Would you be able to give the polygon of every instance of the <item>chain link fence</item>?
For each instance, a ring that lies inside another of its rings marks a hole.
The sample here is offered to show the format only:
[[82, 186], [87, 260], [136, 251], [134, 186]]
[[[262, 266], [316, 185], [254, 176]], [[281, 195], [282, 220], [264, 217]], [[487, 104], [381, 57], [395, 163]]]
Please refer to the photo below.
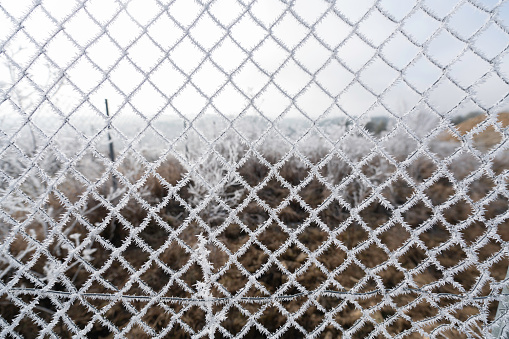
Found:
[[508, 147], [509, 101], [509, 1], [317, 1], [244, 0], [186, 1], [14, 1], [0, 0], [0, 337], [133, 337], [444, 338], [508, 338], [509, 234]]

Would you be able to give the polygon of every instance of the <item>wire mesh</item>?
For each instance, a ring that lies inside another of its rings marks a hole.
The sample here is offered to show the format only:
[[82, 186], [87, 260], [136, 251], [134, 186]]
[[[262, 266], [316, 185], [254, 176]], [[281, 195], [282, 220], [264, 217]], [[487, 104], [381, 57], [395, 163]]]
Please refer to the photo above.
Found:
[[363, 1], [359, 2], [252, 0], [183, 1], [2, 1], [0, 5], [0, 87], [0, 337], [256, 337], [393, 338], [415, 337], [486, 338], [507, 336], [508, 240], [508, 155], [509, 36], [508, 1]]

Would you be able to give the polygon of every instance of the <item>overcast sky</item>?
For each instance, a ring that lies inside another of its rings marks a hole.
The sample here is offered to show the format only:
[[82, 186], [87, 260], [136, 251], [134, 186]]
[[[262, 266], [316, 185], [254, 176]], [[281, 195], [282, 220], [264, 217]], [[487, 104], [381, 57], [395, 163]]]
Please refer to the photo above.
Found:
[[[111, 113], [128, 119], [136, 111], [149, 118], [160, 112], [167, 117], [182, 115], [191, 120], [201, 112], [234, 116], [244, 111], [253, 115], [258, 110], [270, 119], [284, 113], [291, 117], [305, 114], [314, 119], [329, 111], [329, 117], [361, 114], [368, 111], [369, 115], [387, 114], [387, 109], [400, 116], [416, 105], [422, 110], [428, 105], [440, 113], [460, 114], [476, 111], [507, 109], [509, 89], [509, 2], [438, 0], [422, 1], [417, 4], [408, 0], [363, 1], [281, 0], [154, 1], [150, 0], [117, 1], [113, 0], [75, 1], [42, 0], [39, 5], [23, 0], [0, 0], [0, 46], [5, 52], [0, 55], [0, 83], [4, 93], [31, 93], [32, 81], [39, 87], [23, 104], [28, 105], [43, 101], [41, 93], [49, 90], [47, 96], [66, 116], [77, 109], [76, 116], [93, 115], [93, 110], [104, 111], [104, 98], [109, 99]], [[0, 116], [10, 116], [15, 110], [9, 102], [0, 103]], [[38, 109], [38, 115], [52, 114], [51, 105], [43, 103]]]

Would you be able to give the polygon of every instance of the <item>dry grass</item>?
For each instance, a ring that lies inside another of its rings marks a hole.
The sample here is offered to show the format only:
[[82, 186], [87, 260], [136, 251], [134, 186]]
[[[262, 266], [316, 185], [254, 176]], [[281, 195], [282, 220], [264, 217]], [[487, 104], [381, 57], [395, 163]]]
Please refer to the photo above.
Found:
[[[501, 142], [503, 136], [498, 132], [495, 129], [492, 125], [489, 125], [479, 133], [474, 134], [473, 137], [474, 144], [484, 150], [492, 147]], [[462, 122], [456, 126], [460, 134], [464, 135], [471, 131], [476, 127], [483, 123], [487, 117], [485, 114], [481, 114]], [[501, 124], [503, 128], [509, 126], [509, 113], [499, 113], [497, 117], [497, 121]], [[448, 140], [455, 141], [459, 142], [459, 139], [453, 135], [447, 134], [443, 136], [443, 140]]]
[[[253, 243], [246, 252], [238, 257], [238, 261], [249, 274], [258, 274], [258, 281], [268, 293], [274, 293], [288, 281], [288, 273], [295, 274], [299, 287], [289, 285], [284, 294], [298, 293], [301, 286], [311, 291], [328, 279], [324, 271], [336, 271], [333, 284], [329, 283], [327, 289], [354, 289], [360, 292], [378, 289], [381, 282], [384, 288], [391, 289], [405, 281], [405, 274], [411, 274], [418, 287], [429, 287], [434, 292], [460, 293], [451, 282], [443, 283], [444, 271], [461, 263], [467, 257], [464, 248], [457, 244], [438, 250], [435, 263], [427, 262], [426, 249], [436, 248], [448, 241], [454, 228], [472, 213], [468, 203], [459, 202], [444, 211], [444, 220], [425, 225], [434, 212], [422, 201], [406, 207], [406, 203], [414, 191], [403, 179], [396, 179], [382, 194], [395, 208], [402, 207], [402, 223], [390, 224], [394, 212], [375, 200], [358, 214], [364, 225], [354, 218], [348, 206], [331, 197], [330, 189], [314, 177], [298, 194], [311, 209], [328, 204], [319, 214], [322, 225], [308, 222], [309, 213], [300, 202], [293, 200], [278, 212], [277, 219], [270, 221], [270, 215], [253, 200], [236, 214], [243, 225], [233, 223], [226, 227], [221, 218], [215, 218], [213, 226], [222, 230], [216, 238], [225, 248], [210, 244], [210, 258], [215, 271], [224, 270], [218, 281], [233, 296], [249, 284], [244, 272], [235, 265], [224, 267], [229, 257], [224, 248], [234, 254], [251, 238], [249, 232], [259, 231], [257, 244]], [[196, 243], [196, 235], [204, 231], [197, 220], [189, 219], [189, 212], [175, 196], [170, 196], [168, 202], [156, 212], [161, 219], [147, 218], [148, 212], [132, 197], [112, 224], [106, 225], [100, 235], [106, 248], [95, 238], [90, 247], [96, 250], [90, 263], [96, 270], [108, 265], [102, 277], [121, 289], [134, 274], [117, 259], [108, 264], [113, 250], [122, 246], [130, 234], [130, 227], [138, 229], [137, 240], [121, 253], [135, 271], [149, 261], [149, 254], [136, 244], [141, 241], [154, 250], [162, 247], [158, 262], [153, 262], [140, 278], [154, 291], [159, 292], [173, 279], [167, 270], [179, 271], [188, 262], [190, 255], [183, 243], [192, 248]], [[336, 311], [332, 318], [345, 330], [358, 326], [354, 337], [363, 338], [375, 330], [375, 325], [385, 321], [388, 333], [394, 335], [410, 329], [413, 323], [395, 315], [397, 310], [387, 305], [381, 306], [382, 297], [378, 293], [355, 303], [338, 298], [320, 296], [317, 300], [321, 310], [313, 305], [300, 315], [300, 307], [308, 300], [304, 297], [279, 304], [290, 314], [299, 314], [295, 322], [310, 332], [324, 320], [324, 311]], [[158, 333], [172, 324], [168, 337], [189, 338], [182, 325], [173, 323], [172, 312], [183, 312], [180, 319], [196, 332], [203, 328], [205, 312], [197, 306], [189, 307], [169, 303], [170, 312], [159, 305], [151, 307], [142, 318], [144, 322]], [[189, 182], [184, 168], [174, 159], [169, 159], [156, 172], [167, 182], [163, 185], [156, 176], [150, 176], [143, 185], [144, 199], [150, 206], [159, 206], [174, 186], [182, 186], [177, 193], [182, 200], [189, 201]], [[232, 306], [222, 326], [233, 334], [239, 333], [248, 322], [245, 311], [254, 314], [262, 309], [257, 321], [272, 332], [286, 323], [287, 318], [277, 306], [245, 303], [242, 310]], [[286, 183], [295, 186], [308, 176], [308, 171], [291, 161], [279, 170], [285, 184], [273, 178], [256, 193], [270, 208], [278, 208], [289, 193]], [[502, 249], [502, 244], [492, 237], [481, 243], [480, 238], [487, 233], [487, 222], [475, 221], [458, 231], [467, 246], [475, 246], [481, 263]], [[415, 292], [393, 297], [393, 303], [399, 307], [416, 303], [404, 313], [415, 322], [438, 314], [439, 308], [451, 304], [446, 298], [432, 306]], [[88, 224], [70, 220], [62, 230], [72, 227], [72, 233], [82, 234], [81, 240], [108, 215], [108, 210], [94, 197], [90, 195], [87, 208], [94, 211], [84, 217]], [[398, 258], [397, 262], [377, 271], [377, 267], [389, 259], [389, 255], [377, 244], [366, 245], [370, 231], [382, 226], [386, 229], [377, 236], [388, 251], [393, 251], [405, 245], [412, 232], [417, 232], [420, 245], [412, 245]], [[452, 183], [445, 178], [441, 178], [425, 191], [434, 206], [442, 205], [455, 192]], [[239, 169], [239, 173], [250, 186], [254, 187], [264, 180], [269, 172], [268, 168], [252, 159]], [[104, 317], [120, 329], [127, 325], [132, 316], [120, 301], [104, 312]], [[407, 169], [415, 182], [423, 182], [433, 174], [435, 167], [431, 160], [419, 159]], [[79, 328], [84, 328], [94, 315], [76, 301], [66, 314]], [[454, 275], [453, 279], [468, 291], [482, 273], [474, 264]], [[485, 220], [491, 220], [507, 212], [508, 200], [500, 195], [485, 206]], [[294, 242], [277, 256], [285, 270], [273, 264], [265, 268], [269, 258], [260, 245], [277, 252], [297, 228], [299, 245]], [[494, 185], [484, 176], [471, 185], [468, 195], [474, 201], [481, 201]], [[88, 281], [90, 273], [80, 264], [76, 264], [64, 272], [78, 289]], [[32, 252], [21, 256], [30, 243], [19, 235], [8, 250], [23, 263], [29, 262]], [[184, 274], [178, 273], [179, 280], [191, 287], [203, 278], [200, 267], [194, 263]], [[0, 301], [0, 315], [10, 323], [21, 310], [4, 296]], [[350, 174], [350, 168], [340, 173], [335, 166], [321, 167], [321, 174], [338, 185]], [[41, 328], [25, 317], [14, 330], [28, 338], [35, 337]], [[39, 300], [35, 312], [49, 322], [56, 307], [46, 298]], [[508, 261], [506, 257], [491, 266], [490, 276], [499, 281], [505, 277]], [[103, 323], [95, 321], [87, 336], [94, 338], [114, 337]], [[453, 316], [462, 321], [479, 312], [477, 308], [466, 305], [457, 310]], [[166, 292], [167, 296], [192, 297], [186, 289], [174, 282]], [[50, 253], [63, 261], [68, 253], [55, 238], [49, 249]], [[130, 175], [129, 180], [136, 182], [142, 175], [133, 165], [124, 164], [119, 170]], [[358, 185], [345, 185], [344, 199], [354, 205]], [[340, 338], [341, 329], [328, 325], [320, 335], [325, 338]], [[509, 228], [506, 220], [498, 225], [497, 233], [501, 240], [509, 242]], [[57, 199], [49, 199], [56, 221], [65, 210]], [[62, 337], [69, 337], [73, 334], [60, 319], [54, 330]], [[32, 268], [32, 274], [44, 277], [45, 255]], [[137, 325], [127, 333], [130, 338], [147, 338], [143, 329]], [[107, 293], [113, 292], [94, 281], [88, 291]], [[286, 338], [303, 337], [300, 331], [292, 327], [282, 335]], [[300, 245], [317, 254], [318, 265], [310, 261]], [[244, 338], [257, 338], [262, 336], [258, 329], [250, 327]], [[265, 296], [264, 292], [252, 287], [245, 296]], [[127, 294], [145, 294], [136, 282]], [[364, 280], [366, 268], [375, 269], [374, 278]], [[44, 238], [39, 225], [31, 225], [40, 241]], [[66, 185], [68, 196], [79, 196], [80, 192], [73, 191], [73, 185]], [[359, 322], [363, 315], [361, 309], [369, 311], [370, 322]], [[458, 338], [467, 337], [462, 333], [450, 331], [444, 336]], [[108, 306], [107, 301], [90, 301], [98, 309]], [[346, 250], [356, 250], [355, 261], [345, 265], [350, 259]], [[165, 243], [176, 229], [179, 242]], [[507, 168], [507, 162], [499, 159], [495, 171]], [[33, 282], [23, 278], [16, 286], [34, 286]], [[489, 319], [493, 319], [497, 304], [489, 305]], [[226, 292], [216, 289], [212, 293], [217, 297], [224, 297]], [[425, 332], [446, 322], [442, 320], [432, 326], [424, 327]], [[379, 165], [377, 158], [371, 166], [366, 166], [366, 172]], [[57, 283], [52, 289], [66, 290], [62, 283]], [[5, 283], [15, 271], [11, 269], [3, 279]], [[131, 305], [138, 310], [146, 305], [138, 302]], [[29, 303], [34, 297], [23, 296], [22, 300]], [[421, 337], [414, 333], [406, 337], [415, 338]], [[329, 231], [337, 231], [331, 240]], [[491, 292], [487, 285], [482, 293]]]

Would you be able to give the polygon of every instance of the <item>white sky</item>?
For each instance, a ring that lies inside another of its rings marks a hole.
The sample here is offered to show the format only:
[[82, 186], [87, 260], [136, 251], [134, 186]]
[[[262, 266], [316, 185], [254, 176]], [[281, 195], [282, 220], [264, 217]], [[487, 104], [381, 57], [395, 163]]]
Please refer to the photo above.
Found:
[[[288, 110], [288, 116], [300, 116], [297, 107], [313, 118], [317, 118], [333, 105], [329, 116], [344, 116], [334, 103], [353, 116], [363, 113], [378, 99], [394, 114], [403, 114], [422, 99], [409, 85], [428, 95], [427, 102], [438, 111], [445, 114], [465, 98], [457, 113], [492, 109], [496, 111], [508, 108], [509, 87], [494, 71], [509, 79], [509, 1], [503, 1], [494, 15], [507, 32], [491, 22], [489, 11], [497, 6], [497, 1], [476, 1], [438, 0], [422, 1], [422, 8], [414, 8], [415, 2], [406, 0], [382, 0], [373, 10], [374, 0], [337, 1], [333, 4], [322, 0], [295, 0], [290, 7], [282, 0], [223, 0], [198, 2], [189, 0], [163, 1], [144, 0], [122, 1], [109, 0], [75, 1], [43, 0], [36, 8], [31, 1], [0, 0], [0, 45], [21, 69], [27, 69], [23, 76], [4, 54], [0, 54], [0, 83], [4, 92], [13, 87], [20, 92], [29, 92], [31, 78], [45, 92], [62, 74], [83, 93], [68, 85], [62, 86], [56, 95], [51, 90], [47, 96], [66, 114], [71, 113], [86, 95], [89, 103], [79, 106], [76, 115], [89, 115], [95, 109], [104, 112], [104, 98], [109, 99], [111, 113], [127, 118], [136, 111], [150, 118], [162, 110], [164, 116], [177, 116], [175, 109], [190, 120], [201, 112], [214, 113], [216, 109], [227, 115], [235, 115], [245, 110], [255, 114], [254, 106], [271, 119]], [[441, 66], [458, 86], [444, 77], [432, 91], [428, 90], [442, 75]], [[379, 102], [369, 114], [375, 115], [387, 113]], [[10, 114], [11, 104], [0, 104], [0, 114]], [[484, 31], [469, 43], [468, 39], [482, 26]], [[51, 114], [50, 105], [43, 105], [38, 110]], [[424, 44], [432, 34], [436, 35], [421, 49], [414, 44]], [[15, 70], [13, 77], [8, 71], [8, 65]], [[449, 18], [444, 22], [433, 19], [429, 13], [438, 19]], [[362, 35], [368, 39], [372, 47], [362, 40]], [[391, 21], [380, 12], [385, 10]], [[128, 3], [126, 10], [122, 9], [122, 3]], [[37, 102], [35, 96], [26, 102]], [[414, 39], [412, 44], [405, 35]], [[361, 83], [373, 92], [369, 93]]]

